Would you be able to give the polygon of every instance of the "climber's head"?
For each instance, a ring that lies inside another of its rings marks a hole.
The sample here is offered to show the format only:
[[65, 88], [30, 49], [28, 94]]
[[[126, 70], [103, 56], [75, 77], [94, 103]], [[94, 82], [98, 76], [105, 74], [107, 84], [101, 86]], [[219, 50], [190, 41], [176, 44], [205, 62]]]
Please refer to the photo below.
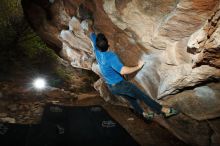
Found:
[[103, 33], [99, 33], [97, 36], [96, 41], [96, 45], [101, 52], [104, 52], [108, 50], [109, 44], [108, 46], [108, 41], [104, 34]]

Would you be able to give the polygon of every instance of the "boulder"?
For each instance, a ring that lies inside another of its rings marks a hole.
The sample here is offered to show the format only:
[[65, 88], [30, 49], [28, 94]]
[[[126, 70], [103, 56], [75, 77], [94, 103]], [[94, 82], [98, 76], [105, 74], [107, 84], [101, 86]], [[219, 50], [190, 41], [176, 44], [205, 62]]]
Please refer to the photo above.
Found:
[[[213, 133], [216, 123], [211, 123], [208, 121], [219, 117], [219, 104], [220, 52], [219, 48], [220, 44], [220, 9], [219, 0], [139, 0], [93, 0], [89, 1], [77, 0], [57, 0], [45, 5], [44, 0], [22, 0], [24, 11], [32, 26], [41, 37], [50, 45], [58, 49], [58, 53], [74, 67], [91, 70], [101, 77], [87, 33], [87, 24], [84, 20], [90, 18], [94, 19], [94, 28], [96, 32], [103, 32], [109, 40], [110, 47], [109, 50], [116, 52], [126, 66], [136, 66], [139, 60], [145, 61], [145, 66], [137, 74], [129, 75], [129, 79], [148, 94], [155, 100], [165, 105], [173, 106], [181, 111], [182, 114], [167, 120], [162, 119], [156, 120], [161, 124], [187, 143], [194, 145], [220, 145], [217, 133]], [[110, 94], [102, 79], [100, 78], [94, 85], [95, 88], [105, 100], [116, 104], [120, 102], [125, 103], [120, 97], [115, 97]]]

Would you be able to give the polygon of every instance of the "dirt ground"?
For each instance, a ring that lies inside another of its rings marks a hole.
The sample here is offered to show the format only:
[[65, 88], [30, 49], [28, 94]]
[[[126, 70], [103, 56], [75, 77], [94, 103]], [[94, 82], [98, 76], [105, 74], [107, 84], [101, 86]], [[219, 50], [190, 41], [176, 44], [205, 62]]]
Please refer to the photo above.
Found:
[[141, 118], [137, 117], [129, 108], [120, 106], [113, 105], [106, 102], [100, 97], [98, 95], [96, 92], [88, 93], [89, 98], [86, 98], [81, 100], [77, 100], [73, 98], [60, 97], [58, 98], [51, 98], [47, 96], [43, 95], [39, 95], [35, 97], [6, 97], [8, 98], [2, 97], [0, 99], [0, 122], [4, 122], [25, 124], [40, 123], [41, 117], [45, 104], [50, 103], [62, 105], [75, 106], [99, 105], [100, 105], [118, 122], [126, 129], [135, 140], [143, 146], [187, 146], [183, 142], [179, 140], [175, 137], [168, 131], [156, 123], [155, 122], [149, 123], [144, 122]]

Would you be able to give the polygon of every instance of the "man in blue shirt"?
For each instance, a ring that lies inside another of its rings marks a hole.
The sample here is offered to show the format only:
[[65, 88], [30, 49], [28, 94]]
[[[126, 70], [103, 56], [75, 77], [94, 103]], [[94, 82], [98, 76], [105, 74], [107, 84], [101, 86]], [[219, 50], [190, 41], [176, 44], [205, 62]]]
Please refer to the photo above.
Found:
[[144, 101], [145, 104], [151, 108], [151, 110], [158, 114], [162, 114], [166, 117], [168, 117], [177, 114], [177, 112], [175, 109], [171, 108], [164, 107], [152, 99], [146, 94], [133, 84], [132, 83], [125, 80], [122, 76], [123, 75], [130, 74], [139, 70], [143, 67], [144, 63], [141, 61], [139, 61], [138, 65], [133, 67], [129, 67], [124, 65], [123, 64], [118, 57], [114, 52], [108, 51], [109, 45], [108, 46], [108, 41], [104, 34], [100, 33], [96, 36], [91, 27], [89, 28], [91, 43], [92, 41], [93, 50], [96, 56], [96, 59], [98, 63], [101, 73], [108, 87], [112, 94], [121, 96], [128, 100], [130, 104], [131, 104], [135, 111], [147, 119], [151, 119], [154, 117], [154, 113], [146, 113], [141, 107], [137, 101], [137, 99]]

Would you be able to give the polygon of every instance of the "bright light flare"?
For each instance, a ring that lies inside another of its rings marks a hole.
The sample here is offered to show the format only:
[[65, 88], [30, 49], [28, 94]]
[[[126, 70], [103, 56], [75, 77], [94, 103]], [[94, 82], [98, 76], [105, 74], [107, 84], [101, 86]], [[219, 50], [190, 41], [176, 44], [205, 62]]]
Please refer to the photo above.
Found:
[[41, 78], [38, 78], [33, 81], [33, 85], [36, 89], [41, 90], [45, 88], [46, 87], [46, 83], [45, 79]]

